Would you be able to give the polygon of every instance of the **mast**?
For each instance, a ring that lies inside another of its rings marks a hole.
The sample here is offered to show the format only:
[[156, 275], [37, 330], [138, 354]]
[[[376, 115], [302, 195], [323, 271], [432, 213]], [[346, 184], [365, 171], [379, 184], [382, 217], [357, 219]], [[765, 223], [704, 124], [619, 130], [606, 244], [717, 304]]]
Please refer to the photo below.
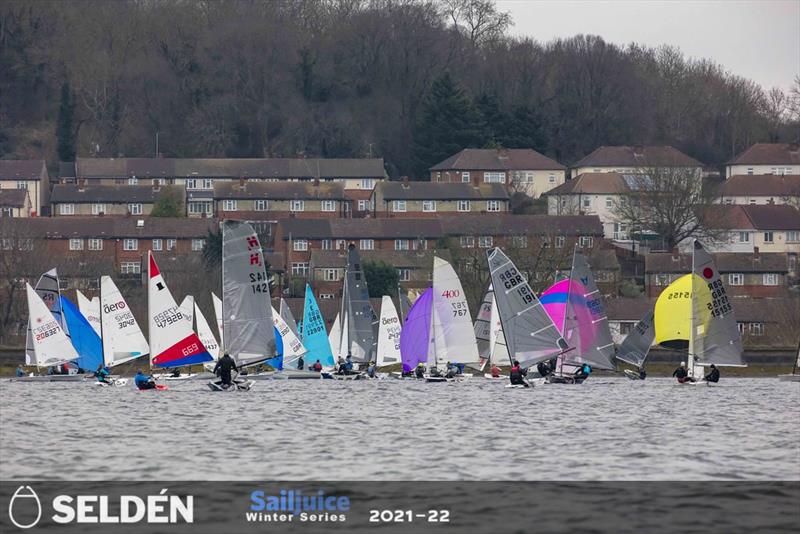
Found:
[[[573, 259], [568, 280], [567, 289], [567, 294], [565, 306], [565, 312], [561, 331], [564, 338], [568, 343], [571, 336], [567, 331], [567, 325], [569, 314], [575, 312], [571, 305], [572, 283], [572, 273], [575, 268], [575, 256], [577, 249], [577, 243], [575, 243], [573, 251]], [[558, 355], [557, 360], [559, 374], [563, 374], [564, 355], [566, 350]]]
[[687, 370], [688, 376], [694, 378], [695, 339], [696, 327], [695, 307], [696, 291], [694, 276], [694, 260], [696, 248], [694, 245], [692, 251], [691, 289], [690, 302], [690, 329], [688, 342], [687, 365]]
[[[224, 274], [225, 272], [225, 256], [224, 249], [221, 253], [221, 293], [222, 297], [220, 300], [221, 320], [218, 326], [220, 330], [220, 336], [221, 354], [223, 355], [227, 354], [227, 345], [228, 337], [223, 334], [225, 314], [225, 299], [224, 294], [225, 286], [224, 282], [225, 278]], [[222, 237], [222, 243], [224, 244], [225, 240], [224, 236], [225, 232], [225, 225], [220, 222]]]
[[105, 353], [105, 344], [103, 332], [103, 322], [102, 317], [103, 317], [102, 294], [102, 283], [98, 278], [99, 290], [98, 298], [99, 300], [99, 308], [100, 330], [100, 338], [102, 355], [103, 359], [103, 363], [104, 367], [106, 366]]

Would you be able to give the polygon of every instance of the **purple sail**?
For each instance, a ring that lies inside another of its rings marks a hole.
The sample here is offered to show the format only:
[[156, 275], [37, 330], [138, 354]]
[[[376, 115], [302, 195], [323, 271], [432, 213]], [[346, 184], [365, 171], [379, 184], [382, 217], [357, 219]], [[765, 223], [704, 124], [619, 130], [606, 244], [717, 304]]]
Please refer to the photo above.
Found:
[[428, 353], [433, 297], [432, 288], [428, 288], [423, 294], [419, 296], [410, 309], [400, 334], [400, 349], [404, 372], [412, 371], [420, 362], [426, 362]]

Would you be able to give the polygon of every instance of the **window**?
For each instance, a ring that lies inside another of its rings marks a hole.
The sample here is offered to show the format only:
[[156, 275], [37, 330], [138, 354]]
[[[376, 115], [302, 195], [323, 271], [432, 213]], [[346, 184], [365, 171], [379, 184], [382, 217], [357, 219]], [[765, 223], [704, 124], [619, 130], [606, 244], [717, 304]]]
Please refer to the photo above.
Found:
[[492, 236], [479, 236], [478, 240], [478, 244], [479, 248], [491, 248], [493, 245], [493, 240]]
[[223, 211], [230, 212], [237, 211], [237, 200], [229, 199], [227, 199], [223, 201]]
[[656, 286], [668, 286], [670, 283], [670, 276], [671, 275], [667, 274], [660, 273], [655, 275], [654, 282]]
[[750, 240], [750, 236], [749, 232], [739, 232], [739, 236], [738, 239], [740, 243], [748, 243]]
[[500, 201], [494, 200], [490, 200], [492, 201], [487, 201], [486, 206], [488, 212], [499, 212], [500, 210]]
[[345, 240], [341, 239], [337, 239], [335, 245], [335, 249], [338, 250], [344, 250], [346, 245], [346, 244]]
[[163, 248], [163, 243], [162, 239], [153, 239], [152, 242], [152, 250], [155, 251], [161, 251]]
[[188, 210], [190, 214], [210, 214], [212, 211], [212, 202], [188, 202]]
[[293, 212], [300, 212], [304, 211], [304, 201], [302, 200], [292, 200], [290, 203], [290, 211]]
[[60, 204], [59, 207], [59, 213], [62, 215], [74, 215], [74, 204]]
[[590, 208], [591, 206], [591, 199], [587, 197], [584, 197], [582, 200], [582, 206], [585, 208]]
[[416, 250], [427, 250], [427, 240], [421, 238], [413, 241], [413, 249]]
[[411, 269], [407, 268], [399, 268], [397, 269], [399, 280], [399, 281], [403, 282], [407, 282], [411, 280]]
[[788, 231], [786, 234], [787, 243], [795, 243], [800, 242], [800, 231]]
[[764, 232], [764, 242], [767, 243], [773, 243], [774, 241], [774, 233], [771, 231], [768, 231]]
[[324, 250], [332, 250], [332, 240], [330, 239], [324, 239], [322, 240], [321, 241], [321, 249]]
[[268, 201], [263, 199], [259, 199], [261, 200], [255, 200], [254, 205], [254, 210], [257, 211], [267, 211], [268, 209]]
[[565, 237], [563, 236], [556, 236], [554, 240], [554, 248], [563, 248], [563, 247], [565, 243]]
[[751, 168], [747, 168], [746, 174], [749, 175], [753, 175], [753, 168], [749, 167]]
[[336, 209], [335, 205], [335, 201], [331, 200], [324, 200], [321, 204], [321, 211], [326, 212], [334, 212]]
[[359, 245], [360, 250], [374, 250], [374, 240], [372, 239], [361, 239]]
[[473, 236], [461, 236], [460, 239], [460, 246], [463, 248], [474, 248], [475, 244]]
[[28, 189], [28, 182], [24, 180], [18, 180], [16, 184], [17, 189]]
[[102, 239], [98, 239], [94, 238], [88, 240], [88, 248], [89, 250], [98, 251], [103, 249], [103, 243]]
[[763, 276], [763, 285], [768, 286], [778, 286], [778, 273], [764, 273]]
[[366, 179], [361, 179], [361, 189], [366, 189], [370, 190], [374, 188], [376, 180], [375, 179], [365, 178]]
[[613, 201], [612, 197], [606, 197], [605, 200], [605, 205], [607, 209], [609, 209], [613, 208]]
[[106, 205], [102, 203], [97, 203], [92, 205], [92, 214], [94, 215], [105, 214], [106, 210]]
[[358, 200], [358, 210], [361, 211], [367, 211], [371, 209], [371, 200]]
[[133, 204], [128, 204], [128, 211], [129, 211], [131, 215], [141, 215], [142, 213], [142, 204], [138, 203], [131, 203]]
[[309, 269], [309, 262], [292, 262], [291, 269], [292, 275], [296, 276], [307, 277]]
[[470, 172], [462, 172], [462, 183], [470, 183], [471, 181]]
[[76, 251], [85, 249], [84, 248], [84, 240], [81, 238], [71, 238], [69, 241], [69, 250]]
[[191, 178], [186, 180], [186, 189], [188, 190], [192, 190], [197, 189], [197, 179], [193, 178]]
[[409, 250], [409, 240], [405, 239], [396, 239], [394, 249], [400, 251], [405, 251]]
[[518, 248], [527, 248], [527, 236], [521, 235], [514, 235], [516, 236], [512, 236], [512, 246]]
[[468, 200], [460, 200], [457, 204], [457, 211], [462, 212], [467, 212], [471, 211], [471, 202]]
[[126, 274], [141, 274], [141, 264], [138, 262], [121, 262], [120, 269], [121, 274], [125, 275]]
[[423, 212], [436, 212], [437, 210], [437, 206], [436, 201], [430, 200], [425, 200], [427, 201], [423, 201]]
[[791, 168], [789, 167], [774, 167], [776, 168], [772, 168], [772, 174], [777, 175], [782, 175], [791, 174]]
[[394, 200], [392, 203], [392, 211], [395, 212], [406, 212], [406, 201], [404, 200]]
[[334, 298], [334, 294], [330, 293], [320, 293], [319, 297], [321, 301], [322, 300], [333, 300]]
[[176, 247], [176, 239], [167, 239], [166, 242], [166, 249], [167, 251], [171, 251], [175, 249]]
[[728, 276], [728, 281], [729, 285], [734, 286], [742, 286], [744, 283], [744, 278], [743, 274], [739, 273], [730, 273]]
[[593, 245], [593, 237], [591, 236], [580, 236], [579, 241], [579, 245], [584, 248], [591, 248]]
[[764, 323], [753, 322], [755, 323], [749, 323], [749, 332], [751, 336], [762, 336], [764, 333]]
[[339, 270], [334, 268], [327, 268], [323, 270], [323, 281], [334, 282], [339, 281], [340, 278], [339, 274]]
[[307, 251], [309, 245], [308, 240], [304, 239], [298, 239], [293, 241], [293, 250], [296, 251]]
[[554, 184], [552, 183], [556, 183], [556, 179], [555, 174], [551, 173], [548, 178], [549, 183]]
[[203, 179], [203, 189], [209, 190], [213, 189], [213, 180], [211, 179]]
[[630, 333], [632, 331], [635, 324], [634, 322], [625, 321], [621, 321], [619, 324], [619, 331], [620, 335], [626, 335]]
[[505, 183], [505, 172], [484, 172], [484, 183]]
[[124, 239], [123, 244], [123, 250], [128, 251], [133, 251], [138, 250], [138, 239], [132, 239], [128, 238], [130, 239]]

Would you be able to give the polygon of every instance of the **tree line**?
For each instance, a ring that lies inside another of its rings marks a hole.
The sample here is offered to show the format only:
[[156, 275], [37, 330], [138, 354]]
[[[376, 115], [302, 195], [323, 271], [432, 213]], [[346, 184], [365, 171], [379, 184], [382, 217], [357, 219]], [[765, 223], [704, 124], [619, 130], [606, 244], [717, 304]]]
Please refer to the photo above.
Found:
[[707, 59], [687, 59], [676, 47], [617, 46], [590, 34], [545, 42], [508, 35], [512, 19], [490, 0], [296, 0], [218, 2], [205, 0], [55, 1], [8, 0], [0, 8], [0, 158], [45, 158], [50, 164], [80, 156], [153, 156], [157, 152], [168, 157], [384, 157], [390, 175], [424, 178], [426, 168], [463, 147], [532, 147], [568, 165], [601, 145], [670, 144], [708, 164], [718, 165], [756, 141], [796, 141], [800, 127], [800, 80], [792, 92], [763, 88]]

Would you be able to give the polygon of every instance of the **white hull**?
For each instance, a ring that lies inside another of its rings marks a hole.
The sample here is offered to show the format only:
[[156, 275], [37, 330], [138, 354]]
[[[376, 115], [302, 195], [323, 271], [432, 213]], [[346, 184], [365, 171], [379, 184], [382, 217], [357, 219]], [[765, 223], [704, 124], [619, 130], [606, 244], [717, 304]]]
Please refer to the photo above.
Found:
[[355, 374], [344, 375], [333, 373], [327, 373], [323, 372], [325, 373], [321, 373], [321, 378], [325, 379], [344, 380], [359, 380], [364, 378], [364, 375], [359, 373]]
[[11, 380], [21, 382], [82, 382], [85, 378], [83, 374], [75, 374], [73, 375], [40, 375], [17, 377], [12, 377]]
[[120, 387], [125, 386], [129, 383], [127, 378], [117, 378], [115, 379], [111, 379], [110, 382], [106, 382], [94, 381], [94, 385], [101, 387]]
[[221, 382], [217, 381], [212, 381], [208, 383], [208, 387], [209, 387], [211, 391], [220, 392], [247, 391], [249, 391], [254, 383], [253, 381], [247, 380], [245, 381], [235, 381], [231, 386], [226, 388], [222, 386]]
[[182, 374], [176, 377], [169, 374], [161, 374], [153, 375], [156, 380], [171, 381], [184, 381], [194, 379], [198, 377], [198, 375], [194, 373], [190, 373], [188, 374]]

